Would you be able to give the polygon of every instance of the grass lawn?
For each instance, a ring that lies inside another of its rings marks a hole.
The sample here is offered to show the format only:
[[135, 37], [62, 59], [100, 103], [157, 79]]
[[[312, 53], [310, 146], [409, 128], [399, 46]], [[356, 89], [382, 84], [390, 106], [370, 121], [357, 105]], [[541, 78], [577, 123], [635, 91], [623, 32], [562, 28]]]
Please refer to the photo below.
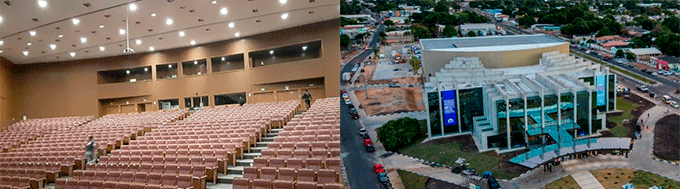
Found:
[[637, 170], [621, 168], [615, 168], [613, 169], [603, 169], [590, 171], [601, 184], [606, 188], [621, 188], [621, 186], [628, 183], [632, 183], [635, 188], [649, 188], [653, 186], [662, 186], [662, 188], [680, 188], [680, 182], [674, 181], [668, 178], [648, 172]]
[[612, 122], [616, 124], [616, 127], [615, 127], [610, 130], [615, 137], [624, 137], [629, 131], [629, 129], [623, 126], [622, 121], [622, 120], [627, 119], [632, 121], [633, 117], [635, 117], [631, 114], [631, 110], [638, 107], [639, 105], [633, 102], [628, 101], [620, 97], [617, 97], [617, 109], [621, 110], [624, 114], [617, 116], [609, 116], [607, 119]]
[[576, 182], [571, 175], [569, 175], [564, 177], [550, 183], [543, 187], [543, 189], [581, 189], [581, 187]]
[[401, 170], [397, 170], [398, 173], [400, 178], [401, 178], [402, 182], [407, 189], [425, 189], [426, 187], [426, 183], [428, 179], [427, 177], [422, 176], [409, 172]]
[[575, 51], [570, 51], [570, 53], [576, 54], [580, 56], [590, 60], [597, 63], [607, 66], [617, 71], [629, 76], [633, 77], [646, 83], [650, 83], [651, 81], [651, 80], [636, 74], [620, 68], [619, 67], [610, 65], [600, 60], [595, 59], [591, 57]]

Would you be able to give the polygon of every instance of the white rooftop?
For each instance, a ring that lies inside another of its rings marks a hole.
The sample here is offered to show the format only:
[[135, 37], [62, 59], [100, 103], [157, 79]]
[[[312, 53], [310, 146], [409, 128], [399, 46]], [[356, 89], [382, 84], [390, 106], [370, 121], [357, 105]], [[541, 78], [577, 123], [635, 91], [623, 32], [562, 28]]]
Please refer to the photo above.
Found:
[[662, 54], [662, 52], [656, 48], [652, 48], [654, 47], [650, 48], [642, 48], [630, 49], [628, 50], [637, 56], [640, 55], [649, 55], [658, 54]]

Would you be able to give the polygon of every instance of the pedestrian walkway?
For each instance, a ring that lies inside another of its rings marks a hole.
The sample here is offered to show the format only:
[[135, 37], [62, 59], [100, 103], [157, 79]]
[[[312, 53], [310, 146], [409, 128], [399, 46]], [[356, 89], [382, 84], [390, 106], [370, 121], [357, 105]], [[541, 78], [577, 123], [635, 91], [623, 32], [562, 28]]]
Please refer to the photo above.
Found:
[[604, 189], [604, 188], [598, 180], [588, 171], [580, 171], [582, 172], [575, 173], [571, 175], [578, 184], [582, 189]]
[[455, 174], [451, 173], [451, 169], [444, 167], [432, 167], [424, 164], [420, 161], [409, 157], [398, 154], [395, 154], [388, 157], [383, 160], [384, 166], [390, 168], [394, 168], [418, 174], [424, 176], [440, 180], [446, 182], [452, 183], [463, 186], [468, 186], [468, 179], [459, 174]]

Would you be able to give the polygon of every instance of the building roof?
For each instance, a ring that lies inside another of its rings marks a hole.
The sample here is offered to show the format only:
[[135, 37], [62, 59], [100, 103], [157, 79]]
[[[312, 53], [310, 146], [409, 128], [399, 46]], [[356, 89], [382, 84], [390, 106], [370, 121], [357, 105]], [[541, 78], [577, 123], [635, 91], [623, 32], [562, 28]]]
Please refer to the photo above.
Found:
[[494, 29], [498, 28], [495, 26], [497, 25], [485, 23], [466, 23], [468, 24], [464, 24], [460, 25], [460, 29], [462, 30], [466, 30], [483, 29]]
[[424, 50], [447, 49], [482, 47], [509, 46], [529, 45], [533, 45], [555, 43], [567, 43], [561, 40], [542, 34], [537, 34], [535, 35], [523, 35], [501, 36], [468, 37], [466, 38], [445, 38], [425, 39], [421, 39], [420, 42]]
[[660, 57], [657, 59], [663, 60], [671, 64], [676, 63], [680, 63], [680, 58], [672, 56], [666, 56], [664, 57]]
[[617, 40], [624, 41], [628, 40], [628, 38], [622, 37], [618, 35], [610, 35], [608, 36], [603, 36], [595, 38], [598, 41], [608, 41]]
[[637, 56], [640, 55], [647, 55], [658, 54], [662, 54], [662, 52], [656, 48], [652, 48], [654, 47], [650, 48], [642, 48], [630, 49], [628, 50]]
[[604, 47], [621, 46], [625, 46], [629, 44], [627, 42], [619, 41], [609, 41], [611, 42], [607, 42], [600, 45]]

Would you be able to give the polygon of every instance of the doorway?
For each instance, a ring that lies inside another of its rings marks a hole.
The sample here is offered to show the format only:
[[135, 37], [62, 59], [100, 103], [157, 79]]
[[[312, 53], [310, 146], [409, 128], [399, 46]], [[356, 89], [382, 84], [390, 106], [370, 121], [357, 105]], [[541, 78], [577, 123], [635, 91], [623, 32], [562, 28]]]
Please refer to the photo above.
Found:
[[195, 108], [209, 106], [209, 100], [208, 96], [202, 96], [200, 97], [190, 97], [184, 98], [185, 106], [185, 108]]

